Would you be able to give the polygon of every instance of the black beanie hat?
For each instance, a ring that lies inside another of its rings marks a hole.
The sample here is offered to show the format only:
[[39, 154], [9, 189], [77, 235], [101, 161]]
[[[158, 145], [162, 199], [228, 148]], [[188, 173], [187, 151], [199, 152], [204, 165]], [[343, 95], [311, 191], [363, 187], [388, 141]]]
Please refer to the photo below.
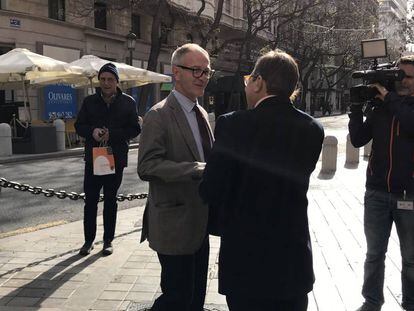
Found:
[[106, 72], [112, 73], [115, 77], [118, 83], [119, 81], [119, 75], [117, 67], [114, 64], [110, 63], [105, 63], [100, 69], [98, 75], [98, 80], [100, 77], [101, 73]]

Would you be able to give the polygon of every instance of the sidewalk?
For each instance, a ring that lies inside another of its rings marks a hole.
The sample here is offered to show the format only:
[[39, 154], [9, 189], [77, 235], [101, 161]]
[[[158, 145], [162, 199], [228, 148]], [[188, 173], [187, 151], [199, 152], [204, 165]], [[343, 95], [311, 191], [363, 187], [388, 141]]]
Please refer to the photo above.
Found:
[[[160, 292], [159, 284], [160, 268], [156, 253], [150, 250], [147, 243], [139, 244], [143, 207], [118, 211], [117, 235], [114, 241], [114, 254], [107, 257], [101, 257], [102, 244], [99, 240], [90, 256], [80, 257], [77, 253], [83, 242], [82, 220], [75, 222], [33, 232], [0, 239], [0, 310], [119, 310], [138, 311], [143, 306], [148, 306]], [[314, 258], [314, 266], [316, 281], [313, 292], [309, 294], [309, 311], [331, 311], [354, 310], [362, 303], [361, 291], [363, 267], [366, 246], [363, 230], [363, 201], [366, 161], [361, 158], [359, 165], [349, 168], [344, 167], [345, 159], [343, 154], [338, 157], [337, 172], [332, 176], [320, 176], [320, 161], [312, 176], [308, 195], [309, 201], [308, 211]], [[399, 251], [398, 239], [393, 229], [387, 256], [384, 293], [386, 302], [383, 311], [400, 311], [401, 290], [400, 277], [401, 261]], [[226, 310], [225, 297], [217, 293], [217, 265], [219, 245], [219, 239], [212, 237], [210, 241], [211, 247], [206, 308], [210, 310]], [[102, 217], [98, 217], [98, 237], [102, 237]], [[343, 140], [344, 133], [341, 132], [339, 140]], [[13, 191], [11, 188], [2, 191]]]
[[[159, 281], [160, 269], [156, 253], [149, 249], [147, 243], [138, 244], [141, 227], [142, 207], [120, 211], [118, 215], [117, 236], [114, 242], [114, 255], [102, 258], [100, 251], [102, 247], [101, 242], [97, 243], [91, 255], [86, 257], [81, 257], [76, 254], [83, 241], [82, 221], [75, 222], [21, 235], [0, 239], [0, 310], [139, 310], [138, 303], [150, 303], [159, 293]], [[309, 295], [310, 301], [309, 310], [324, 310], [328, 311], [355, 310], [361, 301], [360, 293], [365, 246], [362, 223], [363, 208], [362, 203], [364, 188], [366, 161], [362, 160], [357, 168], [349, 169], [343, 167], [345, 158], [339, 158], [338, 163], [338, 170], [332, 178], [328, 176], [318, 176], [320, 167], [316, 169], [311, 181], [309, 195], [309, 217], [314, 254], [314, 265], [316, 280], [314, 291]], [[389, 311], [401, 310], [398, 303], [400, 299], [400, 259], [397, 239], [394, 231], [389, 246], [385, 287], [386, 303], [383, 310]], [[211, 238], [211, 252], [209, 274], [208, 293], [206, 299], [207, 308], [225, 310], [225, 297], [217, 293], [217, 259], [219, 244], [218, 238]], [[102, 236], [102, 220], [100, 216], [98, 236]]]

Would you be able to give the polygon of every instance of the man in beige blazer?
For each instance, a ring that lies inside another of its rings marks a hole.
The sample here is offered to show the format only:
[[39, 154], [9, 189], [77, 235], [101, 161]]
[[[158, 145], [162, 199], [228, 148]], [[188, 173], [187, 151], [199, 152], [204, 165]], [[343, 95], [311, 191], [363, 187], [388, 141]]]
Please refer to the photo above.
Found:
[[175, 50], [171, 58], [172, 70], [175, 84], [174, 89], [165, 100], [158, 103], [145, 115], [140, 140], [138, 160], [138, 173], [141, 179], [149, 182], [149, 194], [144, 214], [143, 227], [141, 241], [147, 239], [151, 248], [157, 252], [162, 269], [161, 276], [162, 295], [157, 298], [151, 309], [153, 311], [202, 311], [205, 297], [208, 267], [209, 245], [207, 229], [208, 208], [201, 200], [198, 193], [198, 187], [213, 140], [212, 132], [208, 124], [207, 112], [197, 103], [197, 98], [204, 94], [204, 90], [213, 72], [210, 67], [209, 54], [197, 44], [185, 44]]

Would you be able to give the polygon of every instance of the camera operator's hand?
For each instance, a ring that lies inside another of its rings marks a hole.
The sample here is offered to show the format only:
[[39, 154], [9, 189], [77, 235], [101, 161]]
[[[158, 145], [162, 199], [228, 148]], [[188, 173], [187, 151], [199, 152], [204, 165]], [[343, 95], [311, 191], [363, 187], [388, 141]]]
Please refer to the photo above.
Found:
[[388, 94], [388, 90], [385, 87], [378, 83], [368, 85], [371, 87], [374, 87], [378, 90], [379, 94], [375, 97], [381, 100], [384, 101], [385, 96]]

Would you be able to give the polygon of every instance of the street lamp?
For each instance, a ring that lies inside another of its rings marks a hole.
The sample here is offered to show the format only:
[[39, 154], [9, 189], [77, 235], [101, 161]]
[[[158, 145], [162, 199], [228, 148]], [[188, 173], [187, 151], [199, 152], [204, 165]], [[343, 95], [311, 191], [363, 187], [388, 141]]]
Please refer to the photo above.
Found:
[[129, 51], [129, 65], [133, 66], [132, 65], [132, 56], [133, 52], [135, 49], [136, 39], [137, 37], [135, 33], [134, 33], [130, 30], [126, 37], [127, 41], [127, 47]]

